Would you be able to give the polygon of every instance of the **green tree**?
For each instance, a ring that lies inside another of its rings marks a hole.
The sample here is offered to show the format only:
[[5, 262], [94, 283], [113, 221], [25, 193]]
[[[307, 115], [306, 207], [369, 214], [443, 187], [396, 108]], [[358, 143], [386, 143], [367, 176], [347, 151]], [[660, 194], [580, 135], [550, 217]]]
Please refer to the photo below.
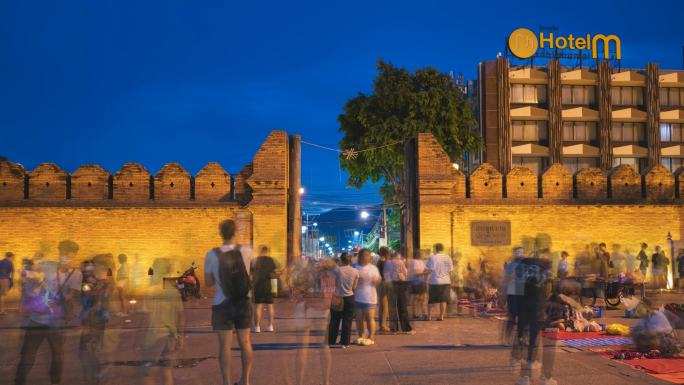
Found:
[[[340, 158], [341, 165], [349, 174], [348, 185], [359, 188], [367, 182], [377, 183], [382, 181], [381, 191], [386, 204], [402, 203], [402, 174], [404, 162], [404, 142], [422, 132], [431, 132], [453, 160], [460, 159], [466, 151], [481, 149], [482, 139], [478, 132], [471, 130], [475, 123], [470, 106], [450, 75], [431, 67], [424, 68], [411, 72], [380, 60], [377, 65], [378, 71], [371, 94], [360, 93], [345, 104], [344, 113], [338, 116], [339, 130], [345, 134], [339, 145], [343, 151], [352, 148], [361, 151], [356, 159], [347, 159], [343, 154]], [[371, 148], [375, 150], [362, 151]]]
[[[453, 160], [461, 159], [464, 152], [481, 149], [483, 141], [478, 132], [472, 129], [475, 125], [470, 104], [464, 98], [462, 91], [455, 85], [451, 76], [431, 67], [419, 69], [412, 73], [404, 68], [399, 68], [380, 60], [377, 65], [378, 72], [373, 85], [373, 92], [369, 94], [360, 93], [345, 104], [344, 113], [338, 116], [339, 130], [345, 134], [339, 145], [342, 151], [352, 148], [359, 151], [357, 159], [348, 159], [343, 153], [340, 158], [341, 167], [349, 173], [348, 185], [359, 188], [367, 182], [382, 183], [380, 190], [386, 205], [399, 205], [401, 214], [401, 227], [410, 226], [410, 220], [403, 199], [402, 177], [404, 164], [404, 143], [422, 132], [431, 132]], [[412, 251], [406, 243], [402, 232], [403, 253]]]

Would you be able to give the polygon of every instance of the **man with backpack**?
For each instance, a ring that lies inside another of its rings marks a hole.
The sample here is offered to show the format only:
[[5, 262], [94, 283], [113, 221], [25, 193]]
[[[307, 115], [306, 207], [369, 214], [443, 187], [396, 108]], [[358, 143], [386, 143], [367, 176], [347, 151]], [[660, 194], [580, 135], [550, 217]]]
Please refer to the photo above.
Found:
[[223, 240], [223, 245], [209, 251], [205, 258], [205, 282], [208, 287], [217, 286], [212, 303], [212, 327], [217, 333], [219, 344], [219, 362], [222, 378], [222, 385], [233, 385], [231, 378], [231, 360], [232, 330], [236, 328], [242, 361], [242, 374], [241, 385], [249, 385], [249, 381], [253, 355], [250, 337], [251, 316], [250, 293], [250, 279], [249, 275], [253, 257], [253, 252], [250, 247], [235, 243], [236, 223], [232, 220], [225, 220], [219, 224], [219, 232]]

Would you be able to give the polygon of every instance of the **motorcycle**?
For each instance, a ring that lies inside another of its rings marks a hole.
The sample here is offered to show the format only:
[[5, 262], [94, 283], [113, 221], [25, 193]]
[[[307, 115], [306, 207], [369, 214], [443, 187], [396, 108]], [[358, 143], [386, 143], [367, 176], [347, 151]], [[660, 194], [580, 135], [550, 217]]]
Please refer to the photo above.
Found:
[[181, 276], [176, 279], [176, 285], [181, 295], [182, 301], [187, 301], [191, 297], [200, 298], [200, 282], [195, 272], [197, 268], [193, 260], [191, 267], [186, 270]]

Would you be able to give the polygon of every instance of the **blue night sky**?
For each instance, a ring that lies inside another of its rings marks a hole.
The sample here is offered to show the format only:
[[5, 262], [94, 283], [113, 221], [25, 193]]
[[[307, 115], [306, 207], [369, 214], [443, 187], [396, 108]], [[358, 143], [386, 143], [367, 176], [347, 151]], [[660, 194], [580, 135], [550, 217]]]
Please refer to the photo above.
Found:
[[[303, 140], [335, 147], [341, 137], [336, 120], [346, 99], [370, 90], [378, 57], [412, 69], [430, 65], [474, 78], [478, 61], [494, 58], [504, 47], [506, 35], [517, 27], [559, 26], [561, 34], [614, 33], [622, 38], [623, 67], [644, 67], [647, 61], [659, 62], [662, 68], [681, 69], [684, 40], [683, 1], [538, 2], [457, 1], [323, 2], [134, 1], [0, 1], [0, 154], [31, 169], [43, 161], [53, 161], [71, 173], [81, 164], [98, 163], [113, 173], [126, 161], [139, 161], [155, 174], [165, 162], [178, 161], [194, 174], [207, 162], [217, 160], [231, 173], [237, 172], [251, 157], [271, 129], [282, 129], [302, 135]], [[339, 170], [335, 153], [304, 146], [302, 179], [310, 195], [329, 202], [368, 202], [377, 200], [373, 186], [341, 198], [346, 178]]]

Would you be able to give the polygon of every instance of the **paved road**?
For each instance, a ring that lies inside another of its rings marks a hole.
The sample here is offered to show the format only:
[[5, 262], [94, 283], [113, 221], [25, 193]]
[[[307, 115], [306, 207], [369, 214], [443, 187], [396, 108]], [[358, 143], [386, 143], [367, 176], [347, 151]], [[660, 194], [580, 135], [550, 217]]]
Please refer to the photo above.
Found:
[[[501, 322], [493, 318], [485, 319], [463, 316], [450, 318], [443, 322], [415, 322], [417, 334], [412, 336], [396, 335], [380, 335], [375, 346], [330, 350], [333, 384], [514, 384], [516, 380], [508, 367], [509, 349], [499, 345]], [[294, 384], [297, 353], [307, 352], [305, 384], [321, 384], [321, 355], [326, 352], [320, 346], [323, 330], [315, 330], [322, 320], [314, 320], [309, 341], [301, 330], [301, 319], [295, 318], [289, 303], [280, 303], [275, 333], [262, 333], [254, 336], [255, 360], [252, 384]], [[218, 384], [219, 377], [216, 356], [217, 343], [209, 327], [209, 303], [205, 300], [189, 303], [186, 310], [187, 322], [186, 345], [180, 353], [184, 367], [174, 369], [173, 375], [177, 384], [201, 385]], [[555, 377], [561, 385], [584, 385], [665, 384], [660, 381], [620, 363], [604, 359], [591, 352], [574, 349], [556, 347]], [[142, 335], [145, 331], [143, 315], [134, 315], [126, 318], [113, 318], [107, 333], [108, 345], [115, 347], [105, 359], [116, 364], [109, 367], [105, 378], [112, 384], [140, 384], [144, 369], [136, 360], [140, 360]], [[0, 384], [9, 384], [14, 376], [22, 334], [14, 323], [17, 316], [9, 315], [0, 320]], [[65, 351], [66, 367], [63, 384], [83, 384], [78, 352], [79, 330], [69, 330]], [[47, 348], [43, 346], [30, 378], [29, 384], [48, 384], [48, 367]], [[239, 353], [234, 349], [234, 373], [239, 373]]]

